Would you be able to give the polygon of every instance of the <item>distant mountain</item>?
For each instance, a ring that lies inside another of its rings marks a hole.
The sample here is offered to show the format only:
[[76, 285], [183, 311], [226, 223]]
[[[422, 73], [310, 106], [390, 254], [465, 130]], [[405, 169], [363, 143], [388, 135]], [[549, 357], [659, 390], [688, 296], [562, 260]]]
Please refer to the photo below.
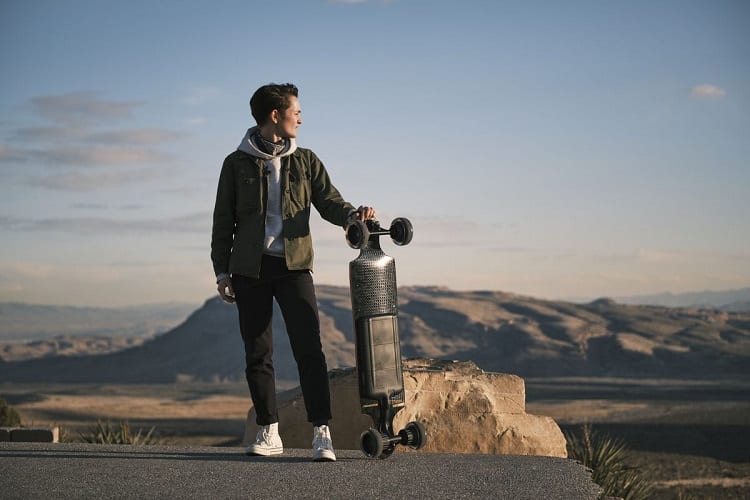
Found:
[[647, 305], [657, 305], [669, 307], [686, 307], [709, 308], [739, 312], [740, 311], [750, 312], [750, 287], [736, 290], [692, 292], [676, 294], [668, 292], [658, 294], [621, 297], [614, 298], [619, 302], [626, 304]]
[[181, 303], [172, 303], [115, 308], [98, 308], [38, 305], [6, 302], [0, 304], [0, 342], [19, 341], [25, 342], [49, 339], [60, 336], [72, 337], [81, 335], [101, 337], [142, 337], [165, 332], [173, 328], [185, 319], [195, 308], [195, 304]]
[[740, 301], [734, 302], [723, 306], [719, 309], [726, 311], [735, 312], [750, 312], [750, 301]]
[[[399, 289], [399, 324], [403, 356], [467, 360], [473, 361], [486, 370], [529, 376], [603, 376], [701, 378], [745, 377], [750, 374], [750, 314], [733, 312], [626, 305], [604, 298], [585, 304], [542, 300], [499, 292], [459, 292], [441, 288], [416, 287]], [[0, 380], [24, 382], [53, 380], [59, 382], [166, 383], [181, 380], [235, 380], [244, 378], [244, 358], [235, 307], [222, 303], [218, 297], [209, 300], [177, 327], [136, 347], [110, 354], [69, 358], [57, 357], [19, 362], [0, 362]], [[317, 290], [325, 351], [329, 368], [353, 366], [355, 362], [353, 331], [348, 288], [319, 286]], [[276, 374], [280, 387], [296, 384], [297, 372], [278, 311], [274, 318]]]
[[7, 361], [16, 361], [57, 356], [76, 356], [102, 354], [115, 352], [141, 344], [145, 341], [147, 337], [133, 336], [97, 336], [75, 335], [73, 336], [59, 336], [49, 339], [36, 340], [25, 342], [14, 342], [0, 343], [0, 359]]

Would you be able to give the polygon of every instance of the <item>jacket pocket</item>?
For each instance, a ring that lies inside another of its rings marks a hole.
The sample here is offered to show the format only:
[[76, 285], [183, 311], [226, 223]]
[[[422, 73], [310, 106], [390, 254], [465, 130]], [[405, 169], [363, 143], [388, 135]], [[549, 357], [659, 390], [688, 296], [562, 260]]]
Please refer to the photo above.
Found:
[[260, 211], [262, 198], [262, 178], [255, 172], [241, 170], [237, 179], [237, 184], [236, 204], [238, 213], [256, 212]]
[[310, 178], [310, 174], [303, 169], [296, 169], [289, 173], [289, 189], [291, 201], [299, 208], [305, 208], [310, 206], [310, 195], [311, 191]]

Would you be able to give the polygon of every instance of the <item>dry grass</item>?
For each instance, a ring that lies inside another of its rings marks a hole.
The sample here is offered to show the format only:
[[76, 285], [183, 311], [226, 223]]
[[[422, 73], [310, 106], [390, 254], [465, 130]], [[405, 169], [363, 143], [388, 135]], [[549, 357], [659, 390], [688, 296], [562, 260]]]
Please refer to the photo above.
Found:
[[159, 440], [154, 435], [157, 428], [153, 427], [144, 435], [141, 428], [134, 432], [127, 421], [121, 421], [115, 424], [108, 420], [105, 422], [99, 419], [94, 427], [93, 425], [86, 433], [81, 433], [81, 437], [86, 443], [105, 444], [130, 445], [150, 445], [159, 444]]

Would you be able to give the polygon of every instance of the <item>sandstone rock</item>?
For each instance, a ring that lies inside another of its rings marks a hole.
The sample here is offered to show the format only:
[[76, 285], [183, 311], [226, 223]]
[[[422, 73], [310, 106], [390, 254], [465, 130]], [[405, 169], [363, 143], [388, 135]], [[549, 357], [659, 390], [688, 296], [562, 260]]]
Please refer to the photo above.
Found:
[[[469, 361], [456, 362], [422, 359], [406, 360], [403, 367], [406, 405], [395, 417], [394, 426], [397, 431], [411, 421], [421, 421], [427, 429], [428, 441], [421, 451], [434, 452], [539, 455], [561, 457], [567, 457], [564, 436], [552, 418], [525, 414], [525, 384], [519, 376], [485, 372]], [[371, 426], [372, 420], [360, 411], [356, 368], [330, 371], [332, 410], [331, 431], [335, 449], [359, 449], [359, 435]], [[311, 446], [312, 430], [307, 420], [300, 388], [278, 395], [279, 426], [285, 448], [306, 448]], [[258, 429], [255, 419], [255, 413], [252, 408], [248, 414], [243, 442], [246, 446], [253, 440]], [[407, 451], [409, 447], [398, 447], [397, 451]]]

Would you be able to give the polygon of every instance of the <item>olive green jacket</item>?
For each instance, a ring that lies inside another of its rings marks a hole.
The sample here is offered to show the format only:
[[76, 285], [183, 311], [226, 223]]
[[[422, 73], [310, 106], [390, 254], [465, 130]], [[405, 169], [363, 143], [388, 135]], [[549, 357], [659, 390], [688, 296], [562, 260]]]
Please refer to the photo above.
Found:
[[[267, 184], [264, 161], [238, 149], [225, 158], [220, 175], [213, 217], [211, 256], [215, 274], [237, 274], [255, 278], [259, 276], [264, 243], [267, 199]], [[298, 147], [292, 154], [281, 158], [281, 181], [283, 230], [286, 263], [290, 270], [313, 270], [313, 251], [309, 223], [311, 203], [322, 217], [332, 223], [343, 227], [354, 207], [345, 201], [332, 183], [322, 162], [312, 151]]]

